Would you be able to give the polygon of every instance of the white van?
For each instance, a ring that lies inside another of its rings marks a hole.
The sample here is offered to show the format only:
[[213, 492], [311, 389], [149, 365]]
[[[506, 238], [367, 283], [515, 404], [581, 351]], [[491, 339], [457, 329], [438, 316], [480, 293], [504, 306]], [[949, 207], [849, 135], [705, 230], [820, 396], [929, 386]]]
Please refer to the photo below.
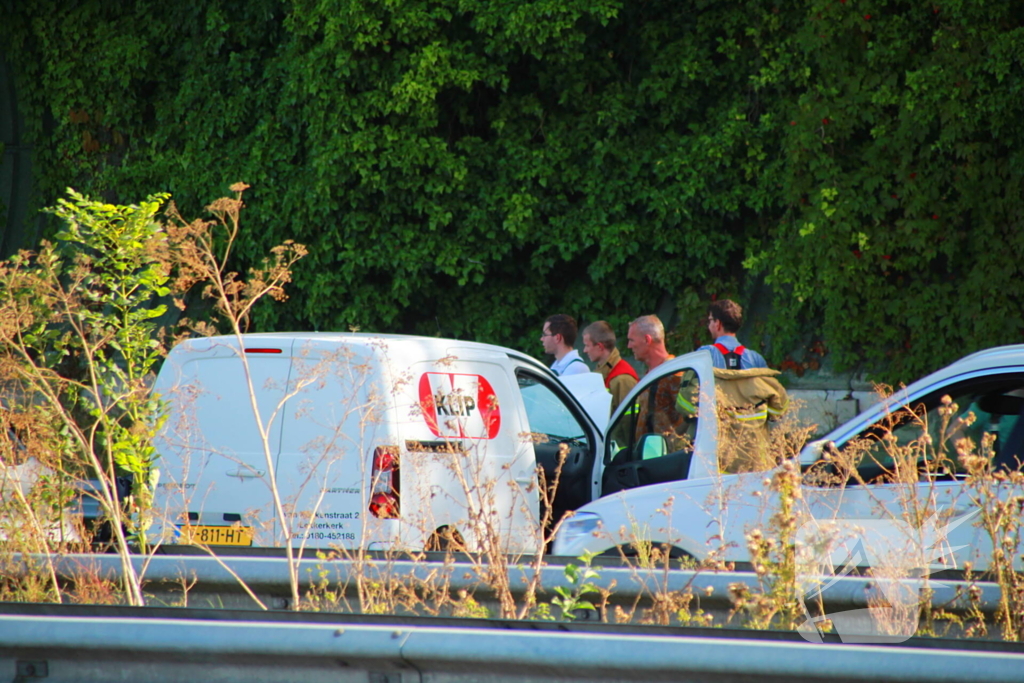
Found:
[[155, 530], [164, 543], [202, 542], [212, 545], [371, 548], [441, 548], [453, 538], [479, 550], [488, 538], [500, 538], [506, 553], [537, 550], [543, 507], [536, 480], [537, 465], [553, 474], [561, 443], [569, 446], [553, 511], [556, 515], [589, 502], [600, 489], [598, 461], [610, 400], [599, 374], [588, 373], [563, 384], [539, 361], [513, 350], [486, 344], [410, 336], [330, 333], [272, 333], [217, 337], [192, 339], [175, 346], [163, 365], [153, 391], [169, 403], [169, 417], [155, 445], [160, 455]]

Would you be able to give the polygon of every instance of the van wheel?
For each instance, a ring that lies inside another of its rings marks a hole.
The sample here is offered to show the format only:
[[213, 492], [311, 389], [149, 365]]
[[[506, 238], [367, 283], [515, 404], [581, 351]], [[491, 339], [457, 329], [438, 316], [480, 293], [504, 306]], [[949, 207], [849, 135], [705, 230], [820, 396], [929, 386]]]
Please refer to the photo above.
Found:
[[466, 552], [466, 546], [463, 538], [457, 529], [448, 525], [444, 525], [435, 530], [427, 540], [425, 547], [425, 551], [456, 552]]

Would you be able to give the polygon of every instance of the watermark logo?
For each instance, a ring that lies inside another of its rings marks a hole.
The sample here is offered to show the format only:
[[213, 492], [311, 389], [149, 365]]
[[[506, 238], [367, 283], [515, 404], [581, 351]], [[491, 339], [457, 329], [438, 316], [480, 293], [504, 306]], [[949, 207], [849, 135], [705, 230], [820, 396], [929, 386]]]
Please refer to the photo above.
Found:
[[[917, 525], [894, 519], [847, 519], [813, 520], [801, 525], [797, 533], [797, 575], [796, 588], [806, 619], [797, 630], [807, 642], [824, 643], [824, 633], [836, 633], [843, 643], [859, 644], [898, 643], [906, 641], [917, 632], [922, 602], [930, 598], [922, 591], [928, 586], [942, 585], [926, 581], [933, 572], [955, 568], [954, 554], [965, 546], [951, 546], [948, 540], [953, 531], [978, 514], [976, 510], [950, 519], [942, 525], [933, 513]], [[866, 590], [867, 608], [839, 610], [821, 614], [824, 605], [863, 602], [862, 598], [850, 591], [864, 591], [866, 584], [843, 579], [865, 567], [870, 567], [871, 579]]]

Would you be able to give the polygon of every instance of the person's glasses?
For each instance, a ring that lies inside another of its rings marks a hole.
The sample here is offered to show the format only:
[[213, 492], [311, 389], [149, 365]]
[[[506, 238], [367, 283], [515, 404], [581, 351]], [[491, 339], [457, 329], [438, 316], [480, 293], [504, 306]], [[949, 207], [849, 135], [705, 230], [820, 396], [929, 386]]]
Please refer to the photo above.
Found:
[[545, 337], [551, 337], [555, 336], [555, 334], [548, 332], [543, 332], [541, 336], [542, 338]]

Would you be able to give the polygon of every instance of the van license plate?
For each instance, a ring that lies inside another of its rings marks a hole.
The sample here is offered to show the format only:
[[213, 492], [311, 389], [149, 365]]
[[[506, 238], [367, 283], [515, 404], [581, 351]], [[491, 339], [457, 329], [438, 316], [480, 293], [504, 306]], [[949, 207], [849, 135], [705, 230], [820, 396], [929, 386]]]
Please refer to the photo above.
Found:
[[239, 546], [251, 546], [253, 540], [251, 528], [238, 526], [201, 526], [192, 525], [179, 528], [181, 534], [181, 544], [188, 544], [222, 545]]

